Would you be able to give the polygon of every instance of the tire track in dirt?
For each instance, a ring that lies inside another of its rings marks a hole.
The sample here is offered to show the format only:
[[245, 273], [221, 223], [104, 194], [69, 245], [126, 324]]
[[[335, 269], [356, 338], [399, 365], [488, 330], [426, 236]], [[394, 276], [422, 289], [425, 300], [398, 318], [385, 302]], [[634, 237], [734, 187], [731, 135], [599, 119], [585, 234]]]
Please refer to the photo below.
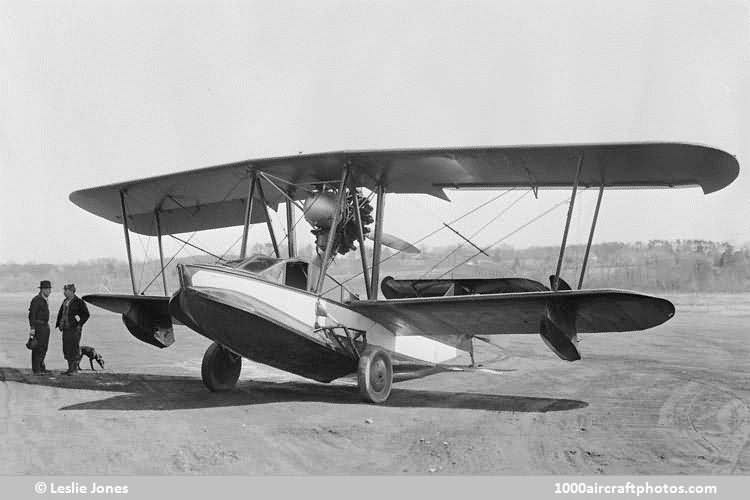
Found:
[[725, 474], [734, 472], [750, 437], [750, 409], [743, 399], [727, 388], [713, 383], [699, 382], [692, 380], [673, 390], [659, 411], [658, 425], [666, 427], [666, 431], [674, 436], [670, 443], [676, 456], [707, 461], [711, 468], [712, 473]]

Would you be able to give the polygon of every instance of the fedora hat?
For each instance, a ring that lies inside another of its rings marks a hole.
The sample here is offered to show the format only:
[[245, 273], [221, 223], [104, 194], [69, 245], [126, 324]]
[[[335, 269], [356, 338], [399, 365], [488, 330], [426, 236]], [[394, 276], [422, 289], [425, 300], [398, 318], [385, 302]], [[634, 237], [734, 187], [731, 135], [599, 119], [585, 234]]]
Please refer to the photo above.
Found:
[[40, 283], [39, 288], [41, 289], [48, 288], [52, 288], [51, 283], [49, 280], [41, 280]]

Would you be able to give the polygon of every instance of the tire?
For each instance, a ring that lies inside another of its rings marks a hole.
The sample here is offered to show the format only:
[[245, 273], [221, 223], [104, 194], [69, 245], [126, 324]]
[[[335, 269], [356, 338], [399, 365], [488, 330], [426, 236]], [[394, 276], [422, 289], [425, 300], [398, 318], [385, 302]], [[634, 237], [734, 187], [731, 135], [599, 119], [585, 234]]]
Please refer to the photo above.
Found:
[[367, 402], [378, 404], [384, 403], [390, 395], [393, 381], [393, 369], [391, 360], [388, 354], [384, 351], [380, 349], [368, 347], [360, 357], [358, 367], [358, 384], [361, 396]]
[[203, 358], [201, 372], [203, 383], [211, 392], [221, 392], [228, 391], [234, 388], [239, 378], [242, 365], [242, 358], [214, 342], [206, 351]]

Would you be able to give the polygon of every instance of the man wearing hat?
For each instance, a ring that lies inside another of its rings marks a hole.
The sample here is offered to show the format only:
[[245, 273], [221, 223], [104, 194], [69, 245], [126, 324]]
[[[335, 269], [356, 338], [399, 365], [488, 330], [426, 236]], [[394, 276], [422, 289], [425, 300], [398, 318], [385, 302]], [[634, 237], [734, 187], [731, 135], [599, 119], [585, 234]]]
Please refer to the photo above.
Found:
[[47, 280], [41, 280], [39, 287], [40, 291], [31, 301], [28, 315], [30, 326], [29, 338], [34, 339], [36, 345], [32, 347], [31, 360], [33, 373], [37, 375], [48, 373], [45, 364], [45, 358], [48, 347], [50, 331], [49, 324], [49, 313], [48, 298], [51, 293], [51, 282]]
[[80, 358], [80, 342], [82, 327], [89, 318], [90, 314], [84, 301], [75, 295], [75, 284], [66, 284], [64, 288], [65, 299], [59, 310], [56, 323], [56, 328], [59, 328], [62, 332], [63, 354], [68, 363], [68, 370], [64, 373], [71, 376], [78, 371], [78, 365]]

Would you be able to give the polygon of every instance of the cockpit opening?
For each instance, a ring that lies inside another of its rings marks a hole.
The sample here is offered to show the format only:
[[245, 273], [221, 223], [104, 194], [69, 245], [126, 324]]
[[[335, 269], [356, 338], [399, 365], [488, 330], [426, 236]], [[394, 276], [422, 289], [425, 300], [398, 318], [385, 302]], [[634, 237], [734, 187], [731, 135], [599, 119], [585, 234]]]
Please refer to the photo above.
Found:
[[320, 267], [300, 258], [275, 258], [260, 254], [256, 254], [246, 259], [228, 262], [227, 266], [255, 274], [267, 281], [284, 285], [298, 289], [310, 291], [316, 282]]

